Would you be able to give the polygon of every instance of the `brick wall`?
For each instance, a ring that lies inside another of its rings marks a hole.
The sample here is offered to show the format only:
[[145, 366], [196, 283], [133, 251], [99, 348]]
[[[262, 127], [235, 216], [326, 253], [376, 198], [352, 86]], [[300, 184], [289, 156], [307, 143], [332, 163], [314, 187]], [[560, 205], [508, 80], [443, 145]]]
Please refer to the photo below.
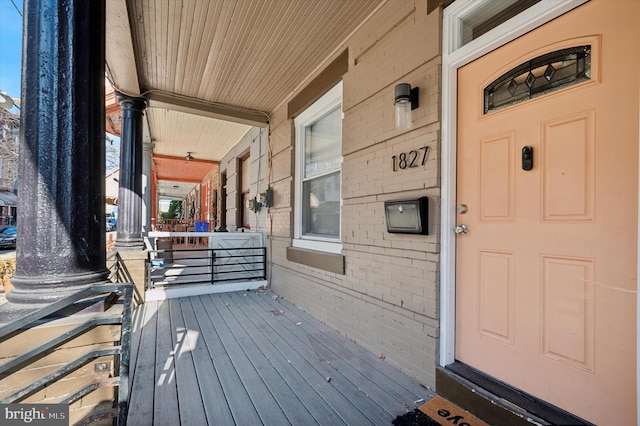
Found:
[[[441, 67], [440, 34], [441, 17], [439, 9], [427, 14], [427, 0], [407, 1], [398, 0], [385, 5], [342, 46], [336, 46], [336, 56], [326, 59], [327, 65], [348, 48], [348, 71], [343, 77], [343, 100], [342, 237], [345, 274], [338, 274], [288, 261], [286, 253], [293, 235], [294, 135], [291, 118], [287, 116], [287, 100], [271, 116], [268, 163], [271, 169], [267, 179], [274, 190], [274, 206], [266, 217], [266, 230], [270, 237], [271, 285], [275, 291], [371, 351], [428, 385], [434, 385], [438, 338], [438, 306], [440, 179], [440, 77]], [[429, 196], [429, 235], [390, 234], [386, 230], [383, 201], [415, 198]], [[402, 81], [420, 88], [420, 107], [413, 111], [413, 128], [408, 131], [396, 130], [394, 124], [394, 86]], [[392, 171], [392, 156], [428, 146], [428, 157], [416, 167]]]
[[[217, 226], [218, 220], [217, 216], [218, 212], [217, 208], [219, 202], [216, 198], [219, 184], [219, 166], [215, 165], [205, 176], [202, 181], [202, 185], [206, 185], [206, 189], [209, 195], [204, 198], [209, 200], [210, 204], [202, 207], [205, 210], [206, 218], [210, 223], [210, 230], [213, 230]], [[211, 203], [217, 203], [215, 213], [212, 208]], [[214, 227], [213, 221], [215, 221], [215, 225]]]
[[[249, 176], [250, 180], [250, 193], [251, 198], [260, 193], [264, 193], [268, 186], [270, 168], [268, 162], [268, 133], [266, 129], [252, 128], [223, 158], [220, 162], [220, 171], [227, 174], [227, 229], [234, 232], [237, 228], [238, 190], [238, 159], [248, 151], [250, 164]], [[261, 209], [258, 213], [250, 212], [249, 219], [250, 231], [264, 231], [267, 218], [267, 209]]]

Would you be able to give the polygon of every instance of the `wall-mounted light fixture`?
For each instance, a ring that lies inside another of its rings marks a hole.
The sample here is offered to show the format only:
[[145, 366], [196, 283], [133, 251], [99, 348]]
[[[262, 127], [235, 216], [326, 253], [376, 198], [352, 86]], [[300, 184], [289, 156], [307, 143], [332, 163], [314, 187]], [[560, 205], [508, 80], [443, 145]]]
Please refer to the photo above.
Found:
[[410, 84], [406, 83], [401, 83], [395, 86], [395, 118], [396, 128], [401, 129], [410, 129], [412, 125], [411, 111], [419, 107], [419, 88], [417, 87], [412, 89]]

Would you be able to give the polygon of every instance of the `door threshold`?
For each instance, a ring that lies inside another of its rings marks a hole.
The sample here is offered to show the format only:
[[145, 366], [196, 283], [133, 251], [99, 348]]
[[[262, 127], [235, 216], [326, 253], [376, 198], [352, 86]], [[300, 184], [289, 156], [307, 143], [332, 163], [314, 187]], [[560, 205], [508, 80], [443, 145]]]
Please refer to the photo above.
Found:
[[436, 389], [437, 393], [462, 407], [483, 420], [491, 424], [503, 424], [529, 426], [534, 425], [594, 425], [562, 409], [485, 374], [478, 370], [463, 363], [457, 361], [445, 367], [438, 367], [436, 373]]

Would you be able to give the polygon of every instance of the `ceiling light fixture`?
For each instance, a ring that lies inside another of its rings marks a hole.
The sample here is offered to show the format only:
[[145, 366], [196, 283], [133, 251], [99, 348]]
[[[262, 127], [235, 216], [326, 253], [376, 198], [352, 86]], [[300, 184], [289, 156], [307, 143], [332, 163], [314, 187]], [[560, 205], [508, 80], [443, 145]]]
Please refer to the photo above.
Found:
[[191, 152], [188, 152], [187, 156], [185, 158], [186, 161], [190, 161], [193, 160], [194, 157], [191, 154]]

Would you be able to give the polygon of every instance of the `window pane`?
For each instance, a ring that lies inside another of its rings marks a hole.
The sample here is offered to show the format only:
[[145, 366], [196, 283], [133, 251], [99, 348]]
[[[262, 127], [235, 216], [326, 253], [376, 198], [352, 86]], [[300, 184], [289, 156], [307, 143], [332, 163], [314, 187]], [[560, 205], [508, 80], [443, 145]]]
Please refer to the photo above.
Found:
[[477, 8], [462, 18], [462, 36], [461, 47], [472, 41], [537, 3], [541, 0], [501, 0], [499, 1], [486, 1], [484, 5]]
[[339, 237], [340, 227], [340, 173], [336, 172], [331, 174], [308, 180], [303, 183], [303, 234], [307, 235], [311, 234], [320, 236], [333, 237]]
[[512, 69], [494, 81], [484, 89], [484, 113], [512, 105], [575, 84], [591, 79], [591, 45], [586, 45], [559, 50], [543, 55], [526, 62]]
[[341, 128], [341, 108], [339, 106], [312, 124], [305, 128], [305, 178], [317, 176], [340, 168], [341, 142], [342, 129]]

